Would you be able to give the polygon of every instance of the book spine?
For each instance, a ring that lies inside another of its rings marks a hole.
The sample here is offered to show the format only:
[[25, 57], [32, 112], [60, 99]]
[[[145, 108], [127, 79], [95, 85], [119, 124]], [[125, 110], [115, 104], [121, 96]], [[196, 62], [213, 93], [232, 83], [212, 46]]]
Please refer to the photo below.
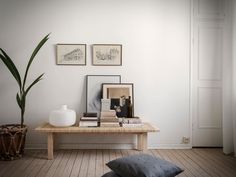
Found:
[[83, 127], [82, 126], [84, 127], [93, 126], [98, 126], [98, 123], [96, 122], [79, 122], [79, 126]]
[[116, 116], [116, 112], [114, 111], [102, 111], [100, 116], [103, 117], [112, 117]]
[[83, 113], [83, 117], [97, 117], [97, 113], [93, 113], [87, 112], [88, 113]]
[[97, 119], [80, 119], [80, 122], [89, 122], [87, 121], [91, 122], [89, 121], [93, 122], [97, 122], [99, 120]]
[[136, 120], [129, 120], [131, 119], [127, 120], [125, 120], [124, 118], [123, 123], [130, 124], [138, 124], [142, 123], [142, 120], [138, 119]]
[[122, 127], [140, 127], [144, 125], [141, 123], [139, 124], [122, 124]]

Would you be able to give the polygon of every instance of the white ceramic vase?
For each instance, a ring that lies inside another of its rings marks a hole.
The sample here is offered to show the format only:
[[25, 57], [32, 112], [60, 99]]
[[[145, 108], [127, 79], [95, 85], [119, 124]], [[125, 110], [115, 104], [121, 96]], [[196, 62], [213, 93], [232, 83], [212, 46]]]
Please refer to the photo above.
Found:
[[67, 105], [62, 105], [61, 109], [52, 111], [50, 114], [49, 118], [49, 122], [52, 126], [59, 127], [66, 127], [74, 125], [76, 121], [76, 112], [74, 110], [68, 109], [67, 110]]

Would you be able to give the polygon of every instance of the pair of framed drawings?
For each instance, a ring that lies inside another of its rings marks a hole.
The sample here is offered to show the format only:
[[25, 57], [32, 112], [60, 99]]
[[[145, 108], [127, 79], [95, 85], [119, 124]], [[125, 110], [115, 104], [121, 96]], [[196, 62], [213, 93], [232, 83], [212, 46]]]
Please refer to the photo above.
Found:
[[[122, 45], [118, 44], [94, 44], [92, 47], [92, 65], [103, 66], [121, 66], [122, 64]], [[86, 44], [57, 44], [57, 59], [56, 61], [58, 65], [86, 65], [86, 53], [87, 55], [86, 48]]]
[[[130, 100], [133, 107], [134, 103], [134, 98], [133, 83], [121, 83], [121, 76], [119, 75], [87, 75], [86, 78], [86, 111], [89, 112], [96, 112], [99, 116], [101, 109], [101, 99], [110, 99], [111, 101], [111, 109], [114, 109], [116, 105], [117, 106], [121, 106], [120, 103], [121, 98], [124, 97], [127, 99], [130, 98]], [[125, 105], [124, 104], [122, 110], [124, 110], [123, 114], [121, 111], [120, 116], [121, 117], [127, 117], [128, 112], [125, 110], [125, 106], [126, 106], [127, 109], [127, 105]]]

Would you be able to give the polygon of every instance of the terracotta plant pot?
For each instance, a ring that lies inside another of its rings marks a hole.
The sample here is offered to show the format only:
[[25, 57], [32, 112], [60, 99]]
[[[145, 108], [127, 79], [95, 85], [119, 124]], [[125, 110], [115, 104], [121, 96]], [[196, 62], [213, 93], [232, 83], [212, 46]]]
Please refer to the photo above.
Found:
[[24, 152], [25, 141], [27, 129], [26, 125], [25, 124], [22, 128], [20, 125], [21, 124], [8, 124], [6, 125], [1, 125], [0, 128], [0, 159], [3, 160], [12, 160], [21, 158]]

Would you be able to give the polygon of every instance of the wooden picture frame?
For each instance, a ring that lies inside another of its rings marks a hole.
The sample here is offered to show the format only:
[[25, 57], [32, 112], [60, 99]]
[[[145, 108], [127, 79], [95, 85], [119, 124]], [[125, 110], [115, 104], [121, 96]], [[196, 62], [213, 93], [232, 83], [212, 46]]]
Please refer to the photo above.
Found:
[[122, 64], [122, 45], [120, 44], [94, 44], [92, 48], [92, 64], [96, 66], [121, 66]]
[[59, 65], [86, 65], [86, 44], [57, 44], [57, 48], [56, 51], [57, 55], [56, 64]]
[[101, 110], [102, 88], [102, 84], [105, 83], [120, 83], [121, 81], [121, 76], [119, 75], [87, 75], [86, 78], [86, 111], [89, 112], [95, 112], [99, 114]]
[[[111, 109], [115, 109], [113, 107], [114, 104], [116, 104], [116, 106], [120, 106], [121, 110], [121, 113], [117, 114], [118, 117], [128, 117], [127, 107], [125, 108], [127, 105], [128, 98], [130, 97], [130, 99], [132, 107], [132, 115], [134, 115], [134, 90], [133, 83], [112, 83], [114, 84], [108, 83], [104, 83], [103, 85], [102, 83], [103, 99], [111, 99]], [[122, 101], [123, 99], [123, 103], [119, 103]], [[121, 107], [124, 106], [123, 108]], [[118, 104], [120, 105], [117, 105]]]

